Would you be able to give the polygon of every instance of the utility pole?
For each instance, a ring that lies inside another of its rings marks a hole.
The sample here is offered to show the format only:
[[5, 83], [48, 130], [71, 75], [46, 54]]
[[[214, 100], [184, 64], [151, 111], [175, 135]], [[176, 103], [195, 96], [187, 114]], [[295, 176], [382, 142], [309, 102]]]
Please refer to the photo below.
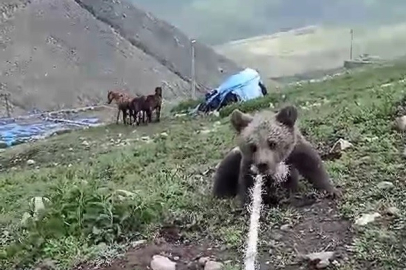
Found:
[[11, 117], [10, 108], [8, 100], [8, 98], [10, 94], [8, 93], [3, 93], [5, 94], [0, 94], [0, 97], [4, 97], [6, 109], [8, 119], [9, 118]]
[[197, 40], [193, 39], [191, 41], [191, 77], [191, 85], [192, 99], [196, 99], [196, 93], [195, 76], [195, 45], [196, 41]]
[[352, 60], [353, 56], [353, 29], [351, 29], [350, 32], [350, 60]]

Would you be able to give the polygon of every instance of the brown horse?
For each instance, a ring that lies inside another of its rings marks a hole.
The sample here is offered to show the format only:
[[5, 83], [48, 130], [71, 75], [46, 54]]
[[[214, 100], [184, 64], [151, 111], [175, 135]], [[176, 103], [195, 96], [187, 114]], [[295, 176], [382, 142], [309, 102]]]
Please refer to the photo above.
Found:
[[128, 111], [129, 109], [130, 117], [130, 123], [128, 124], [131, 124], [131, 114], [130, 103], [132, 99], [132, 97], [128, 94], [124, 92], [116, 90], [110, 90], [107, 96], [108, 102], [106, 103], [111, 104], [113, 100], [114, 101], [116, 102], [118, 110], [116, 122], [116, 124], [118, 124], [120, 112], [121, 110], [123, 113], [123, 123], [127, 125], [127, 119]]
[[148, 95], [146, 98], [146, 102], [148, 105], [150, 109], [147, 111], [146, 112], [148, 120], [150, 123], [152, 120], [152, 111], [156, 110], [156, 121], [159, 122], [160, 122], [160, 118], [162, 103], [162, 88], [160, 87], [156, 87], [155, 90], [155, 94], [151, 95]]
[[142, 115], [142, 122], [145, 123], [145, 114], [150, 115], [150, 108], [149, 104], [148, 104], [145, 96], [139, 96], [141, 97], [136, 97], [131, 100], [130, 106], [131, 114], [134, 119], [134, 122], [138, 125], [139, 125]]

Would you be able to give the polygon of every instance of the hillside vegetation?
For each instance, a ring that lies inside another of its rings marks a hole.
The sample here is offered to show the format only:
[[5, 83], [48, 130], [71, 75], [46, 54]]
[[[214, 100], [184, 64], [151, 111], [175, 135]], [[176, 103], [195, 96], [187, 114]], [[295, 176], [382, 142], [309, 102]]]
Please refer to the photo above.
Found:
[[[298, 269], [299, 254], [322, 251], [335, 251], [334, 269], [346, 270], [367, 269], [402, 269], [406, 268], [405, 243], [406, 207], [404, 151], [404, 137], [393, 129], [393, 119], [406, 108], [405, 88], [406, 64], [399, 63], [393, 66], [383, 67], [351, 73], [321, 83], [297, 85], [266, 97], [223, 109], [219, 118], [164, 118], [161, 123], [137, 128], [111, 125], [63, 135], [35, 143], [17, 146], [0, 153], [0, 160], [3, 171], [0, 175], [0, 218], [1, 230], [0, 269], [13, 269], [41, 262], [51, 264], [58, 269], [91, 269], [86, 266], [95, 263], [102, 266], [98, 269], [146, 269], [153, 255], [161, 251], [184, 267], [203, 254], [213, 254], [230, 269], [240, 269], [242, 257], [241, 248], [245, 239], [248, 218], [240, 215], [233, 200], [218, 201], [211, 197], [211, 176], [214, 168], [227, 151], [234, 147], [233, 136], [227, 115], [236, 107], [249, 112], [274, 106], [278, 108], [287, 103], [295, 104], [300, 110], [299, 124], [303, 132], [319, 151], [333, 180], [344, 192], [343, 198], [335, 203], [316, 195], [304, 184], [301, 189], [302, 194], [316, 199], [313, 204], [302, 206], [283, 206], [265, 210], [260, 235], [259, 258], [264, 268], [271, 265], [279, 269]], [[34, 211], [28, 202], [35, 196], [44, 196], [50, 200], [34, 219], [28, 218]], [[345, 139], [354, 145], [333, 157], [327, 153], [338, 139]], [[355, 220], [363, 215], [379, 213], [381, 217], [364, 226], [355, 225]], [[146, 239], [146, 243], [140, 247], [138, 241]], [[129, 251], [120, 257], [126, 247]], [[112, 266], [103, 266], [107, 261]]]

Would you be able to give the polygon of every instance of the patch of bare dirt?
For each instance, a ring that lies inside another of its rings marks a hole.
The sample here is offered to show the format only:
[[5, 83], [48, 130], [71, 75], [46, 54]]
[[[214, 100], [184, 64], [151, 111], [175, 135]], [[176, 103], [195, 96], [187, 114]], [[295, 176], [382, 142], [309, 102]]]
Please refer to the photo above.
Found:
[[96, 268], [90, 264], [77, 266], [74, 270], [118, 270], [151, 269], [150, 266], [151, 261], [154, 255], [162, 255], [177, 263], [176, 269], [179, 270], [202, 269], [204, 268], [199, 264], [199, 259], [203, 257], [209, 257], [221, 261], [231, 258], [236, 256], [230, 256], [233, 252], [226, 252], [208, 243], [192, 243], [185, 239], [178, 228], [174, 226], [164, 226], [158, 233], [154, 242], [138, 246], [127, 251], [124, 257], [116, 260], [111, 264]]
[[[296, 207], [301, 217], [298, 223], [288, 228], [267, 228], [265, 223], [261, 224], [265, 230], [261, 232], [262, 242], [259, 247], [259, 253], [260, 269], [286, 269], [290, 270], [303, 269], [315, 269], [316, 262], [307, 262], [302, 259], [302, 255], [317, 252], [333, 251], [334, 253], [331, 264], [341, 264], [349, 259], [351, 254], [348, 248], [352, 241], [353, 235], [350, 222], [339, 217], [334, 201], [326, 199], [318, 200], [313, 204], [302, 207]], [[235, 263], [242, 262], [243, 254], [235, 250], [225, 250], [212, 243], [192, 243], [184, 238], [179, 228], [172, 226], [164, 226], [157, 234], [154, 242], [128, 250], [124, 257], [115, 261], [110, 265], [97, 269], [106, 270], [121, 270], [148, 269], [153, 256], [159, 254], [177, 262], [177, 269], [203, 269], [197, 261], [202, 257], [210, 257], [222, 262], [229, 260]], [[83, 265], [73, 270], [94, 270], [91, 265]]]
[[[348, 260], [350, 254], [348, 250], [347, 245], [351, 244], [353, 235], [350, 222], [346, 220], [341, 219], [336, 208], [334, 201], [327, 199], [322, 199], [313, 204], [298, 208], [301, 218], [297, 224], [290, 228], [268, 230], [273, 240], [273, 245], [268, 252], [268, 258], [264, 257], [263, 267], [260, 269], [269, 269], [269, 262], [273, 262], [281, 266], [277, 269], [298, 269], [299, 265], [303, 265], [301, 255], [318, 252], [332, 251], [335, 253], [334, 258], [338, 263]], [[290, 251], [290, 259], [283, 262], [273, 255], [278, 254], [281, 249], [286, 251]], [[308, 269], [312, 269], [312, 265], [308, 265]], [[278, 249], [278, 252], [272, 252]], [[281, 263], [284, 264], [283, 268]]]

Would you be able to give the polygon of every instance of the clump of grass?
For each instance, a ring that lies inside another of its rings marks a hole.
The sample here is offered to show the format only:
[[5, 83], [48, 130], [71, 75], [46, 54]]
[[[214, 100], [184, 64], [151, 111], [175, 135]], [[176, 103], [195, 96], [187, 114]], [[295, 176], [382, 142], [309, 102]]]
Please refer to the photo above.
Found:
[[204, 98], [200, 98], [202, 99], [193, 100], [195, 99], [190, 99], [183, 101], [179, 102], [177, 105], [172, 108], [170, 112], [173, 113], [179, 113], [188, 112], [189, 110], [194, 108], [200, 104], [200, 103], [204, 102]]

